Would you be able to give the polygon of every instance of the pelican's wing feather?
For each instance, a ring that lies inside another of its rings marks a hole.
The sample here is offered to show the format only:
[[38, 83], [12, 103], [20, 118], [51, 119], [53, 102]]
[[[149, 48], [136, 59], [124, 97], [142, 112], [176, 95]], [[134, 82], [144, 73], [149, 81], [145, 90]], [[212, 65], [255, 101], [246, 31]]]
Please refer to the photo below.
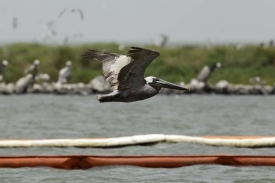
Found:
[[84, 20], [84, 16], [82, 10], [81, 9], [77, 9], [75, 10], [79, 13], [81, 20]]
[[136, 88], [145, 85], [144, 74], [147, 67], [155, 58], [159, 56], [160, 53], [152, 50], [135, 47], [131, 47], [132, 49], [128, 51], [128, 56], [130, 56], [133, 60], [133, 61], [121, 69], [120, 74], [119, 72], [118, 80], [120, 84], [118, 89]]
[[114, 91], [118, 89], [118, 85], [121, 83], [118, 80], [118, 76], [120, 72], [120, 71], [123, 67], [131, 62], [131, 58], [126, 56], [127, 55], [122, 55], [114, 53], [105, 52], [93, 50], [87, 50], [82, 56], [83, 59], [95, 59], [102, 62], [103, 64], [103, 73], [106, 80], [110, 85], [111, 86], [111, 90]]
[[66, 8], [64, 9], [60, 12], [58, 17], [60, 18], [65, 12], [69, 10], [70, 9]]

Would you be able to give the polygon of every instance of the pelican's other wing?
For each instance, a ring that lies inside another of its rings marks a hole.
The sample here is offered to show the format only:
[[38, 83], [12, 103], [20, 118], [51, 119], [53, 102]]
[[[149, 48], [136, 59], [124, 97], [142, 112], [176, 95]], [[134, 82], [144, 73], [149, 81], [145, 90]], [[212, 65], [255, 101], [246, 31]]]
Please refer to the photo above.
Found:
[[133, 60], [131, 63], [122, 68], [119, 74], [118, 79], [118, 80], [120, 84], [118, 89], [122, 89], [133, 88], [141, 86], [145, 84], [144, 75], [145, 71], [147, 67], [155, 58], [159, 56], [160, 53], [158, 52], [147, 49], [139, 48], [135, 47], [131, 47], [132, 49], [128, 51], [128, 56], [130, 56]]
[[111, 90], [114, 91], [118, 89], [119, 82], [118, 80], [118, 76], [120, 72], [120, 71], [123, 67], [131, 62], [131, 58], [126, 56], [127, 55], [122, 55], [114, 53], [111, 53], [93, 50], [87, 50], [82, 56], [83, 59], [95, 59], [102, 62], [103, 64], [103, 73], [106, 80], [110, 85], [111, 86]]
[[84, 15], [81, 9], [76, 9], [76, 11], [80, 14], [81, 20], [84, 20]]
[[58, 17], [60, 18], [65, 12], [69, 10], [69, 8], [66, 8], [64, 9], [60, 12]]

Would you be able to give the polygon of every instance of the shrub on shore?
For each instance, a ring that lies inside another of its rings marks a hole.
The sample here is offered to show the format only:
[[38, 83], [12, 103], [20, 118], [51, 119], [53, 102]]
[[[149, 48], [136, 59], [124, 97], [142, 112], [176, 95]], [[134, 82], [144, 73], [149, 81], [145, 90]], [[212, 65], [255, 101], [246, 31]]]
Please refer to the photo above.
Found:
[[[181, 45], [161, 48], [150, 45], [143, 45], [142, 47], [148, 48], [159, 51], [161, 54], [157, 59], [150, 64], [146, 71], [146, 75], [153, 75], [172, 82], [178, 82], [183, 81], [187, 84], [193, 78], [195, 78], [204, 65], [210, 65], [217, 62], [221, 62], [222, 67], [215, 72], [211, 77], [209, 83], [215, 83], [222, 79], [227, 80], [232, 83], [239, 83], [248, 84], [251, 77], [259, 76], [269, 84], [273, 85], [275, 78], [275, 47], [267, 47], [256, 45], [246, 45], [239, 47], [232, 45], [218, 45], [209, 47], [204, 45]], [[64, 67], [66, 60], [72, 60], [72, 75], [71, 82], [82, 82], [86, 83], [96, 76], [102, 74], [101, 63], [96, 61], [85, 61], [81, 59], [81, 55], [85, 50], [90, 49], [101, 50], [126, 54], [129, 47], [127, 47], [123, 50], [119, 51], [119, 45], [115, 43], [101, 43], [77, 45], [59, 46], [52, 45], [32, 44], [17, 43], [0, 47], [0, 61], [4, 59], [8, 60], [9, 64], [5, 73], [5, 82], [14, 82], [24, 75], [24, 69], [36, 59], [40, 59], [40, 73], [48, 73], [51, 77], [51, 81], [56, 81], [60, 69]]]

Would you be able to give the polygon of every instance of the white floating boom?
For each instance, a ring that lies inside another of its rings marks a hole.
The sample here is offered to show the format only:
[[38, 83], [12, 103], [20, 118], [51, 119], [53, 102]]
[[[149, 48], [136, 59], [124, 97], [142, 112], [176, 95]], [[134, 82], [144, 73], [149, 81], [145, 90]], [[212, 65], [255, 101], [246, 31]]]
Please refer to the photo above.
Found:
[[205, 145], [218, 146], [245, 147], [243, 148], [266, 147], [271, 147], [275, 146], [275, 137], [249, 136], [222, 136], [196, 137], [180, 135], [148, 134], [150, 135], [139, 135], [123, 137], [107, 138], [99, 138], [101, 139], [93, 138], [71, 139], [52, 139], [30, 140], [0, 140], [0, 148], [28, 147], [87, 147], [100, 148], [115, 147], [137, 145], [146, 144], [150, 144], [163, 142], [176, 143], [192, 143]]

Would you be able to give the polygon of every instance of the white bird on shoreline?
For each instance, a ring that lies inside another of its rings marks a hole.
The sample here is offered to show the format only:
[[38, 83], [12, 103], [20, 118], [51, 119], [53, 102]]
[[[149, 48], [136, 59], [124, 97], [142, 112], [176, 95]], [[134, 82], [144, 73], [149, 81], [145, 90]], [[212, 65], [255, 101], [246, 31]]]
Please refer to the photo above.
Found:
[[59, 77], [57, 83], [62, 84], [68, 83], [67, 82], [69, 79], [71, 75], [71, 61], [67, 61], [65, 67], [61, 69], [59, 73]]
[[3, 60], [1, 65], [0, 66], [0, 82], [4, 81], [3, 80], [3, 76], [6, 68], [8, 64], [8, 61], [7, 60]]

